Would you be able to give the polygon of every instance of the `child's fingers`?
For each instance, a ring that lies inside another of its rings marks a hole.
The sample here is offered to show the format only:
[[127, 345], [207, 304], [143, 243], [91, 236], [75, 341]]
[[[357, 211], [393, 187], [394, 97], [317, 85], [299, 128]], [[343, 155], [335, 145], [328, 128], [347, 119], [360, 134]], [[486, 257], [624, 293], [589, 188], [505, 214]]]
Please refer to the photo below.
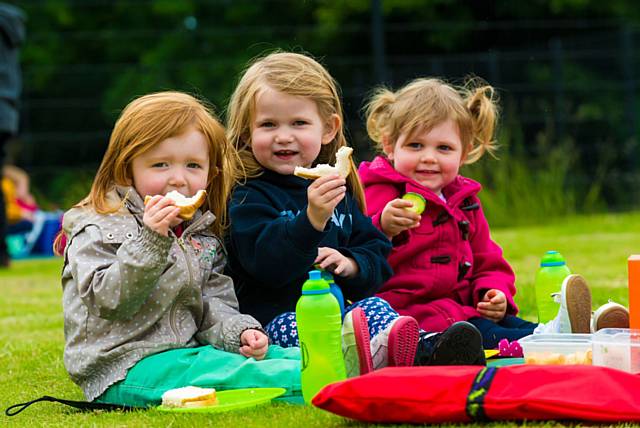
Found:
[[174, 201], [161, 195], [154, 195], [145, 206], [145, 210], [156, 209], [160, 209], [167, 206], [172, 205], [174, 205]]
[[348, 261], [345, 256], [345, 258], [337, 264], [333, 270], [333, 273], [339, 276], [342, 275], [347, 268], [348, 266]]
[[325, 257], [323, 259], [319, 264], [322, 269], [330, 270], [328, 269], [333, 265], [339, 265], [343, 258], [342, 254], [338, 253], [331, 253], [333, 254], [329, 254]]
[[344, 198], [346, 194], [346, 188], [345, 191], [340, 193], [330, 200], [328, 204], [330, 205], [337, 206]]
[[477, 303], [477, 308], [485, 310], [489, 310], [495, 307], [496, 306], [492, 303], [487, 301], [481, 301]]
[[240, 347], [240, 354], [248, 358], [254, 358], [258, 360], [262, 359], [267, 352], [268, 346], [266, 345], [262, 346], [258, 348], [254, 348], [248, 345], [244, 345]]
[[410, 227], [414, 225], [419, 224], [419, 221], [414, 219], [399, 216], [397, 217], [392, 217], [391, 220], [396, 224], [400, 226], [406, 227]]
[[256, 359], [257, 360], [263, 360], [268, 350], [268, 344], [265, 344], [265, 345], [259, 348], [254, 349], [252, 355], [252, 357]]
[[158, 202], [158, 203], [145, 212], [145, 215], [150, 218], [154, 219], [158, 221], [164, 218], [174, 211], [177, 210], [179, 213], [179, 208], [174, 205], [161, 201]]
[[268, 339], [266, 335], [257, 333], [254, 335], [254, 339], [251, 344], [250, 344], [253, 349], [259, 351], [264, 349], [262, 348], [268, 347]]
[[154, 206], [158, 204], [165, 199], [165, 197], [161, 195], [153, 195], [145, 205], [145, 209], [154, 207]]
[[329, 191], [323, 192], [319, 195], [319, 199], [322, 203], [326, 204], [339, 197], [343, 197], [346, 192], [346, 186], [340, 186], [340, 187], [332, 189], [327, 190]]
[[240, 347], [240, 354], [248, 358], [254, 357], [253, 356], [253, 351], [251, 347], [247, 345], [244, 345]]
[[393, 217], [405, 219], [412, 221], [417, 222], [421, 220], [421, 216], [414, 212], [406, 209], [404, 208], [391, 208], [390, 213]]
[[338, 179], [342, 179], [344, 181], [339, 175], [335, 174], [334, 175], [322, 176], [317, 179], [313, 180], [313, 181], [309, 187], [318, 188], [328, 183]]
[[477, 309], [480, 314], [484, 317], [493, 320], [495, 320], [500, 318], [498, 314], [500, 313], [498, 312], [486, 310]]
[[389, 203], [392, 207], [396, 208], [401, 209], [409, 208], [413, 206], [413, 204], [411, 201], [402, 199], [394, 199]]
[[334, 250], [327, 247], [319, 247], [318, 250], [318, 255], [315, 260], [313, 264], [318, 264], [333, 252]]
[[328, 176], [317, 179], [309, 186], [310, 190], [316, 191], [320, 193], [325, 193], [333, 189], [346, 186], [346, 180], [338, 175], [333, 176]]
[[165, 221], [169, 222], [177, 217], [180, 212], [180, 208], [170, 205], [172, 206], [167, 206], [152, 214], [151, 218], [157, 222]]

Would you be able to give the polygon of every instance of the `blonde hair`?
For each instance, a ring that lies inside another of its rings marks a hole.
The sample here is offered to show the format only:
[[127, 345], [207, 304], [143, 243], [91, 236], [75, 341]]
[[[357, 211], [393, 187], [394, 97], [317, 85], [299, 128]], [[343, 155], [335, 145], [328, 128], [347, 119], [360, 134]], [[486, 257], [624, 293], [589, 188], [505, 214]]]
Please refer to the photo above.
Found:
[[92, 185], [90, 192], [77, 206], [91, 206], [96, 212], [105, 214], [117, 211], [121, 204], [115, 206], [107, 200], [107, 196], [117, 185], [128, 186], [133, 182], [131, 167], [132, 160], [164, 140], [182, 134], [191, 127], [201, 132], [204, 136], [209, 148], [209, 176], [207, 182], [207, 198], [202, 209], [212, 211], [217, 220], [210, 229], [218, 236], [222, 236], [227, 224], [227, 200], [233, 183], [236, 152], [226, 139], [224, 128], [216, 118], [206, 102], [184, 93], [168, 91], [150, 94], [137, 98], [126, 106], [115, 124], [107, 149]]
[[382, 151], [384, 138], [394, 144], [402, 133], [411, 136], [421, 130], [428, 130], [447, 120], [452, 120], [457, 124], [462, 144], [462, 152], [465, 165], [479, 160], [487, 151], [491, 154], [496, 150], [496, 144], [493, 138], [498, 116], [497, 98], [494, 88], [478, 79], [469, 79], [464, 86], [457, 88], [437, 78], [421, 78], [413, 81], [395, 92], [383, 87], [376, 90], [365, 108], [367, 119], [367, 131], [371, 139], [377, 143], [377, 148]]
[[[340, 124], [334, 140], [323, 146], [313, 164], [326, 163], [335, 163], [336, 159], [335, 155], [339, 148], [347, 145], [344, 129], [344, 117], [337, 83], [323, 66], [311, 57], [297, 53], [283, 52], [274, 52], [258, 58], [251, 62], [240, 78], [239, 82], [230, 99], [227, 114], [227, 138], [239, 152], [240, 165], [237, 171], [242, 174], [241, 179], [257, 177], [263, 172], [263, 168], [254, 157], [251, 147], [251, 129], [255, 111], [255, 98], [265, 86], [289, 95], [307, 98], [315, 102], [321, 119], [328, 124], [333, 114], [339, 116]], [[363, 188], [359, 180], [355, 165], [352, 159], [350, 173], [347, 179], [347, 185], [356, 199], [361, 210], [366, 212]]]

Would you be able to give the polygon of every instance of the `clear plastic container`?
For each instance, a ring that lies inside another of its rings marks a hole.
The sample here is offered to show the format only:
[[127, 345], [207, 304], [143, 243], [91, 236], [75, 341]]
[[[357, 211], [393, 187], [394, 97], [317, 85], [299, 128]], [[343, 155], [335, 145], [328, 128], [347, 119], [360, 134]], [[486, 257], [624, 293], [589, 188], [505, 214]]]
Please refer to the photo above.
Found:
[[530, 364], [545, 364], [558, 365], [581, 364], [592, 365], [592, 347], [591, 342], [592, 338], [592, 334], [539, 334], [537, 335], [530, 335], [518, 340], [523, 349], [525, 363]]
[[593, 334], [593, 364], [617, 369], [636, 374], [640, 372], [640, 330], [620, 329], [615, 329], [602, 329]]

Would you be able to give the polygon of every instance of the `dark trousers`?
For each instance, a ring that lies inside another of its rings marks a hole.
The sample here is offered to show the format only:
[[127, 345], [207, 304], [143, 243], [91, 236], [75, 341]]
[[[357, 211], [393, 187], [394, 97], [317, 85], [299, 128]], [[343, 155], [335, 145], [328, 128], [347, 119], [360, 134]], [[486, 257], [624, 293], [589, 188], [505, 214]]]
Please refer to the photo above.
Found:
[[493, 349], [498, 347], [498, 342], [502, 339], [508, 339], [510, 342], [532, 334], [534, 330], [539, 324], [524, 320], [512, 315], [506, 315], [504, 319], [497, 323], [484, 318], [472, 318], [467, 320], [479, 329], [483, 338], [483, 345], [485, 349]]
[[[7, 224], [5, 200], [3, 191], [0, 185], [0, 268], [3, 264], [8, 262], [8, 252], [6, 244], [6, 234]], [[5, 151], [6, 142], [10, 139], [10, 134], [5, 132], [0, 132], [0, 171], [2, 170], [4, 163]]]

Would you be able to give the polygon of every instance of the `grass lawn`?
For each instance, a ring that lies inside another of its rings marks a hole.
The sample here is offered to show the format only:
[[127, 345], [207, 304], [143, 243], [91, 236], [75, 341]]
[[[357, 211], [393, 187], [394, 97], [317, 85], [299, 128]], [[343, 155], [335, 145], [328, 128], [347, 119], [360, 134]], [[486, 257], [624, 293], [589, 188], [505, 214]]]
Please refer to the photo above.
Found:
[[[0, 409], [45, 395], [82, 401], [82, 392], [68, 379], [62, 363], [63, 341], [63, 320], [61, 312], [60, 259], [16, 261], [10, 269], [0, 271], [0, 367], [4, 368], [0, 374]], [[515, 299], [520, 306], [522, 315], [533, 321], [535, 315], [533, 283], [540, 257], [546, 250], [555, 249], [564, 255], [571, 270], [584, 275], [592, 287], [594, 306], [604, 303], [610, 298], [628, 305], [626, 259], [631, 254], [640, 253], [640, 242], [637, 232], [640, 228], [640, 213], [571, 218], [545, 227], [528, 227], [494, 230], [494, 238], [504, 249], [517, 274], [518, 294]], [[130, 413], [108, 412], [82, 413], [58, 404], [38, 403], [11, 419], [0, 415], [0, 426], [45, 426], [49, 427], [102, 426], [175, 426], [198, 427], [210, 425], [241, 428], [250, 426], [323, 427], [364, 425], [310, 407], [281, 404], [244, 411], [209, 416], [194, 414], [166, 414], [152, 410]], [[526, 423], [535, 426], [552, 426], [556, 423], [536, 424]], [[513, 424], [501, 423], [494, 426], [517, 426]]]

